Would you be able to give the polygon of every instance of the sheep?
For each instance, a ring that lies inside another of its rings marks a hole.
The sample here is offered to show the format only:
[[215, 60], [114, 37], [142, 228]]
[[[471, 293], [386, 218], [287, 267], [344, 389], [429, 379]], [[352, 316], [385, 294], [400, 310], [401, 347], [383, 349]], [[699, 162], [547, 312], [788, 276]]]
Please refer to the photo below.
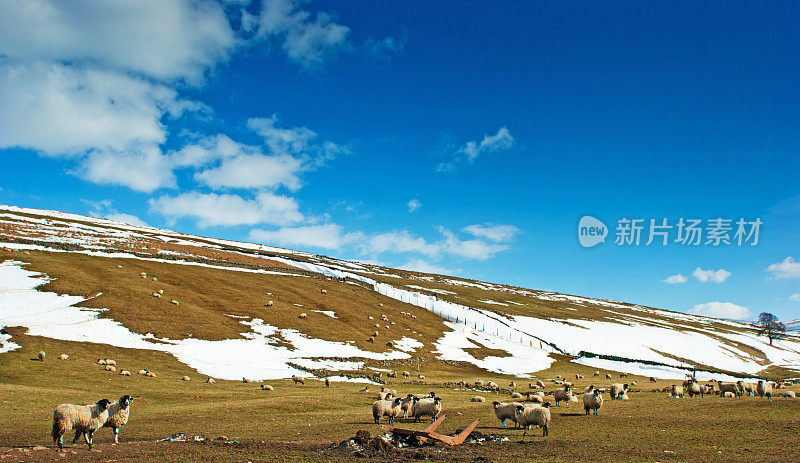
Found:
[[153, 372], [148, 371], [147, 370], [146, 377], [155, 378], [156, 376], [157, 375]]
[[115, 367], [111, 365], [106, 365], [105, 368], [106, 371], [112, 372], [116, 372], [116, 367]]
[[139, 273], [140, 277], [144, 279], [147, 278], [147, 274], [144, 272]]
[[391, 425], [395, 418], [402, 415], [401, 404], [401, 398], [397, 398], [393, 400], [378, 400], [373, 403], [372, 408], [373, 417], [375, 424], [379, 423], [381, 417], [387, 416]]
[[360, 393], [367, 392], [369, 391], [369, 386], [366, 386], [360, 389], [359, 390]]
[[131, 376], [131, 372], [126, 370], [121, 370], [119, 373], [119, 375], [124, 376]]
[[43, 351], [39, 351], [37, 355], [38, 360], [40, 361], [44, 361], [46, 356], [46, 353]]
[[307, 317], [307, 315], [304, 311], [302, 314], [301, 312], [298, 316], [299, 319], [306, 319]]
[[179, 301], [178, 301], [174, 299], [173, 299], [169, 302], [172, 304], [177, 306], [178, 304], [179, 306]]
[[66, 354], [61, 354], [59, 357], [60, 360], [68, 360], [69, 358], [70, 357]]
[[384, 401], [392, 399], [395, 396], [390, 392], [379, 392], [378, 395], [378, 400], [380, 400]]
[[397, 378], [397, 372], [395, 371], [391, 371], [387, 373], [387, 378]]
[[265, 305], [268, 307], [269, 307], [273, 306], [274, 302], [275, 301], [269, 300], [268, 300]]
[[327, 294], [327, 290], [325, 289], [321, 289], [321, 294]]
[[398, 396], [397, 393], [396, 389], [392, 389], [384, 387], [381, 387], [381, 392], [387, 392], [396, 397]]
[[401, 399], [401, 409], [403, 413], [403, 418], [407, 418], [409, 413], [411, 410], [415, 396], [412, 394], [408, 394], [407, 396]]
[[470, 399], [470, 402], [485, 402], [486, 400], [484, 397], [480, 396], [475, 396]]
[[538, 426], [543, 429], [543, 437], [548, 435], [549, 431], [549, 426], [551, 418], [548, 401], [540, 406], [529, 407], [517, 406], [515, 412], [515, 418], [518, 425], [523, 428], [523, 435], [524, 437], [531, 425]]
[[475, 388], [478, 389], [483, 388], [484, 384], [485, 383], [481, 380], [480, 379], [476, 380], [474, 384], [475, 384]]
[[105, 359], [106, 365], [111, 365], [116, 366], [117, 364], [118, 363], [114, 360], [110, 359]]
[[545, 387], [544, 383], [540, 380], [536, 380], [535, 385], [540, 388], [544, 388]]
[[684, 390], [683, 386], [676, 385], [672, 385], [671, 387], [670, 396], [673, 397], [677, 398], [678, 397], [683, 398], [684, 396]]
[[69, 430], [74, 429], [83, 433], [89, 449], [91, 449], [94, 432], [102, 426], [108, 418], [108, 408], [111, 402], [107, 399], [103, 399], [92, 405], [83, 405], [61, 404], [56, 407], [53, 414], [52, 435], [53, 441], [60, 449], [63, 448], [63, 435]]
[[697, 395], [704, 396], [705, 392], [704, 390], [696, 380], [692, 379], [683, 382], [683, 386], [690, 398], [692, 398]]
[[106, 365], [107, 363], [105, 359], [102, 359], [98, 358], [97, 360], [97, 364], [102, 365]]
[[204, 381], [208, 384], [213, 384], [215, 383], [215, 379], [211, 377], [207, 377], [206, 381]]
[[765, 395], [771, 401], [773, 387], [771, 383], [768, 383], [762, 380], [759, 380], [756, 386], [756, 392], [762, 399]]
[[153, 291], [152, 296], [157, 298], [161, 298], [162, 294], [158, 292], [154, 292]]
[[742, 393], [747, 393], [748, 396], [753, 396], [755, 393], [755, 385], [752, 383], [746, 383], [740, 380], [741, 381], [737, 381], [737, 385], [741, 388]]
[[735, 393], [731, 391], [726, 391], [723, 393], [723, 397], [728, 398], [732, 398], [737, 397], [736, 393]]
[[325, 387], [328, 387], [328, 389], [331, 385], [331, 381], [329, 377], [325, 377], [324, 381]]
[[410, 372], [406, 371], [403, 371], [402, 373], [402, 377], [405, 378], [409, 378], [410, 376]]
[[652, 383], [658, 382], [657, 381], [655, 377], [649, 377], [649, 381]]
[[710, 385], [701, 385], [701, 396], [707, 394], [709, 395], [714, 393], [714, 386], [709, 384]]
[[270, 385], [262, 385], [264, 384], [260, 385], [261, 390], [271, 391], [274, 390], [274, 387]]
[[612, 375], [607, 373], [606, 375], [606, 379], [612, 379]]
[[[243, 377], [242, 380], [243, 383], [250, 383], [253, 381], [245, 377]], [[207, 380], [206, 382], [208, 382]]]
[[570, 402], [577, 401], [574, 397], [571, 388], [568, 386], [563, 387], [565, 388], [557, 389], [553, 392], [553, 396], [557, 406], [562, 401], [566, 402], [567, 406]]
[[626, 394], [629, 388], [629, 384], [613, 383], [610, 387], [610, 394], [611, 400], [615, 400], [620, 399]]
[[[112, 428], [114, 435], [114, 446], [119, 443], [118, 438], [119, 430], [128, 422], [131, 402], [133, 401], [133, 397], [126, 394], [121, 397], [118, 402], [112, 403], [108, 408], [108, 417], [102, 426]], [[77, 429], [73, 441], [73, 446], [83, 432], [83, 431]]]
[[367, 338], [366, 342], [373, 343], [374, 345], [375, 340], [374, 342], [374, 338], [370, 337], [371, 338]]
[[515, 414], [517, 406], [524, 406], [524, 404], [518, 402], [504, 403], [498, 401], [494, 401], [492, 405], [497, 419], [501, 421], [501, 428], [505, 428], [505, 421], [510, 419], [514, 422], [516, 427], [517, 423]]
[[182, 381], [189, 381], [192, 379], [188, 376], [184, 376], [180, 379], [182, 379]]
[[588, 416], [593, 409], [595, 415], [599, 415], [599, 410], [603, 404], [603, 397], [601, 391], [596, 389], [589, 393], [584, 394], [583, 399], [585, 414]]
[[294, 375], [292, 375], [291, 379], [295, 385], [298, 384], [304, 385], [304, 379], [296, 376]]
[[516, 383], [513, 381], [512, 380], [509, 384], [509, 387], [512, 388], [516, 387]]
[[541, 391], [537, 393], [528, 393], [526, 401], [530, 402], [539, 403], [544, 403], [544, 395]]
[[420, 374], [418, 374], [418, 379], [423, 380], [425, 380], [426, 379], [424, 375]]
[[586, 393], [593, 391], [595, 388], [595, 386], [594, 385], [590, 385], [585, 388], [584, 391]]
[[781, 394], [781, 395], [786, 398], [796, 398], [796, 393], [793, 391], [786, 391]]
[[524, 397], [523, 394], [522, 394], [518, 392], [515, 392], [511, 394], [511, 399], [521, 399]]
[[742, 397], [742, 391], [740, 387], [737, 383], [724, 383], [720, 381], [718, 384], [720, 392], [723, 394], [727, 392], [731, 392], [734, 396], [738, 397]]
[[619, 377], [622, 378], [627, 378], [628, 376], [628, 374], [626, 373], [623, 373], [619, 374]]
[[430, 416], [432, 420], [435, 420], [441, 412], [442, 408], [441, 400], [440, 396], [435, 398], [419, 399], [414, 398], [411, 408], [411, 414], [415, 422], [420, 421], [420, 418], [424, 416]]
[[593, 374], [594, 377], [595, 375], [595, 377], [600, 375], [600, 372], [596, 370]]

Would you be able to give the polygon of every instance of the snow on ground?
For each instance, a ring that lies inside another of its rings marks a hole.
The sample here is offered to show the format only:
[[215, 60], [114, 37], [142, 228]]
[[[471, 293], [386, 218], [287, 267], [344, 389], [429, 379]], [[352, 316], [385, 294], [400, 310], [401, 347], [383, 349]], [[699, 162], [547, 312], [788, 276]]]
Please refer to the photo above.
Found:
[[[245, 378], [256, 380], [287, 378], [292, 375], [310, 376], [288, 365], [301, 362], [319, 368], [342, 366], [352, 367], [354, 362], [335, 362], [318, 359], [327, 357], [360, 358], [380, 360], [410, 358], [407, 353], [395, 350], [384, 353], [365, 352], [351, 344], [311, 338], [295, 330], [277, 328], [257, 319], [239, 322], [251, 330], [242, 334], [244, 338], [213, 341], [194, 339], [171, 340], [161, 339], [156, 343], [147, 341], [153, 337], [132, 332], [114, 320], [97, 318], [100, 310], [75, 307], [76, 303], [83, 301], [83, 297], [44, 292], [35, 289], [47, 281], [46, 277], [22, 268], [20, 262], [6, 261], [0, 264], [0, 326], [27, 326], [30, 335], [72, 341], [99, 343], [120, 347], [162, 351], [170, 353], [180, 361], [206, 375], [217, 378], [235, 380]], [[287, 348], [281, 341], [290, 343], [293, 348]]]
[[440, 289], [428, 288], [415, 285], [405, 285], [406, 287], [414, 289], [426, 291], [435, 293], [440, 294], [445, 294], [454, 295], [458, 293]]
[[333, 318], [338, 318], [335, 313], [334, 311], [322, 310], [313, 310], [313, 309], [310, 311], [326, 315], [327, 316]]
[[[691, 370], [687, 370], [673, 367], [650, 365], [637, 362], [625, 362], [594, 358], [581, 357], [571, 362], [600, 369], [615, 371], [623, 371], [632, 374], [663, 379], [669, 379], [682, 380], [687, 378], [687, 374], [691, 374]], [[697, 371], [695, 375], [698, 381], [704, 381], [717, 380], [727, 382], [735, 382], [743, 379], [723, 374], [713, 373], [703, 371]], [[744, 380], [755, 382], [757, 378], [750, 378]]]
[[393, 342], [395, 348], [405, 352], [413, 352], [417, 349], [423, 347], [424, 344], [413, 338], [407, 337], [403, 337], [402, 339]]
[[10, 341], [12, 335], [6, 334], [0, 334], [0, 354], [12, 351], [22, 347], [20, 345]]
[[496, 305], [504, 306], [508, 307], [510, 305], [509, 304], [491, 300], [490, 299], [486, 299], [484, 300], [478, 300], [478, 302], [479, 302]]

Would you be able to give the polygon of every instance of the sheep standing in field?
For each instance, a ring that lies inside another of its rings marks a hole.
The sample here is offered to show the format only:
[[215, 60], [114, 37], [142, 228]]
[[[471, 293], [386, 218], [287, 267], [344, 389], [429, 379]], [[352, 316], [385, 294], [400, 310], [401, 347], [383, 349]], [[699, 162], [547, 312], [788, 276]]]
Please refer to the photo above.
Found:
[[378, 393], [378, 400], [389, 400], [394, 397], [392, 393], [387, 391], [382, 391]]
[[625, 384], [617, 383], [613, 383], [610, 387], [610, 396], [612, 400], [622, 399], [624, 395], [626, 395], [629, 389], [629, 385], [627, 383]]
[[98, 358], [96, 363], [102, 366], [103, 366], [107, 364], [105, 359], [102, 359]]
[[529, 407], [517, 406], [515, 412], [515, 418], [518, 425], [523, 428], [523, 435], [524, 437], [531, 425], [541, 427], [543, 430], [543, 437], [548, 435], [549, 431], [549, 426], [551, 418], [548, 401], [540, 406]]
[[400, 417], [403, 413], [401, 407], [401, 398], [397, 398], [393, 400], [378, 400], [373, 403], [372, 408], [373, 417], [375, 424], [379, 423], [381, 417], [385, 416], [389, 418], [389, 423], [392, 424], [395, 418]]
[[699, 383], [695, 379], [692, 379], [684, 381], [683, 386], [685, 390], [688, 394], [691, 399], [699, 394], [702, 398], [704, 396], [705, 392]]
[[68, 360], [69, 358], [70, 357], [66, 354], [61, 354], [59, 357], [60, 360]]
[[720, 393], [724, 395], [726, 392], [730, 392], [736, 397], [741, 397], [743, 393], [741, 387], [736, 383], [725, 383], [721, 382], [718, 382]]
[[188, 376], [184, 376], [180, 379], [182, 379], [182, 381], [189, 381], [192, 379]]
[[108, 418], [108, 408], [111, 402], [107, 399], [103, 399], [92, 405], [83, 405], [61, 404], [56, 407], [53, 414], [52, 435], [53, 441], [57, 444], [59, 448], [63, 448], [63, 435], [68, 431], [73, 429], [83, 433], [87, 444], [90, 450], [92, 445], [93, 435], [96, 430], [103, 426]]
[[274, 387], [270, 385], [266, 385], [262, 384], [263, 385], [260, 385], [261, 390], [271, 391], [274, 390]]
[[117, 362], [115, 360], [109, 359], [105, 359], [106, 365], [110, 365], [115, 366], [117, 365]]
[[649, 377], [649, 381], [652, 383], [658, 382], [657, 381], [655, 377]]
[[505, 428], [505, 421], [510, 419], [514, 422], [516, 427], [517, 423], [515, 414], [517, 406], [524, 406], [524, 404], [518, 402], [504, 403], [496, 401], [492, 404], [497, 419], [501, 421], [501, 428]]
[[106, 365], [104, 369], [107, 371], [114, 372], [116, 372], [116, 367], [112, 365]]
[[754, 396], [756, 392], [754, 383], [746, 383], [740, 380], [736, 383], [739, 387], [744, 395], [745, 392], [749, 396]]
[[131, 376], [131, 372], [126, 370], [121, 370], [119, 373], [119, 375], [124, 376]]
[[328, 387], [328, 389], [331, 385], [331, 381], [329, 377], [325, 377], [324, 381], [325, 387]]
[[294, 384], [299, 384], [304, 385], [304, 381], [303, 378], [298, 377], [294, 375], [292, 375], [291, 380], [292, 380]]
[[207, 377], [206, 381], [204, 381], [208, 384], [213, 384], [215, 383], [215, 379], [211, 377]]
[[515, 392], [511, 394], [511, 399], [521, 399], [524, 397], [525, 397], [522, 393], [516, 392]]
[[590, 411], [594, 411], [595, 416], [599, 414], [599, 410], [603, 404], [603, 397], [601, 391], [597, 389], [589, 393], [584, 394], [583, 399], [584, 407], [586, 415], [590, 415]]
[[[123, 395], [118, 402], [112, 403], [108, 408], [108, 417], [102, 427], [108, 427], [113, 429], [114, 435], [114, 441], [115, 445], [119, 443], [118, 438], [119, 430], [128, 422], [130, 410], [130, 406], [133, 400], [133, 397], [129, 395]], [[82, 433], [82, 430], [77, 430], [73, 439], [73, 445], [75, 444]]]
[[539, 388], [545, 388], [545, 387], [544, 383], [540, 380], [536, 380], [535, 385]]
[[540, 391], [536, 393], [528, 393], [526, 401], [530, 402], [539, 403], [539, 404], [544, 403], [544, 396], [543, 392]]
[[402, 373], [402, 377], [405, 378], [409, 378], [410, 376], [410, 372], [406, 371], [403, 371]]
[[420, 421], [420, 418], [424, 416], [430, 416], [432, 420], [435, 420], [441, 412], [442, 408], [441, 401], [443, 400], [439, 397], [434, 398], [420, 399], [414, 398], [411, 409], [411, 414], [415, 422]]
[[381, 387], [381, 392], [387, 392], [391, 394], [392, 396], [396, 397], [398, 396], [397, 393], [396, 389], [387, 388], [385, 387]]
[[594, 384], [589, 386], [587, 386], [584, 390], [585, 393], [592, 392], [595, 388]]
[[593, 374], [594, 377], [595, 375], [595, 377], [600, 375], [600, 372], [596, 370]]
[[781, 395], [786, 398], [792, 398], [792, 399], [796, 398], [796, 393], [793, 391], [786, 391], [781, 394]]
[[553, 395], [557, 406], [562, 401], [569, 405], [570, 402], [577, 401], [574, 397], [570, 386], [566, 386], [563, 388], [554, 390]]
[[40, 361], [44, 361], [46, 356], [46, 353], [43, 351], [39, 351], [37, 355], [38, 360]]
[[413, 394], [408, 394], [407, 396], [401, 399], [401, 410], [403, 413], [403, 418], [407, 418], [411, 410], [412, 405], [415, 398]]
[[480, 396], [475, 396], [470, 399], [470, 402], [485, 402], [486, 400], [484, 397]]
[[684, 390], [683, 386], [676, 385], [672, 385], [671, 388], [670, 392], [670, 396], [676, 398], [678, 397], [683, 398], [684, 396]]
[[474, 384], [476, 389], [480, 389], [483, 388], [484, 384], [484, 383], [482, 380], [478, 379], [477, 381], [476, 379]]
[[145, 376], [151, 378], [155, 378], [156, 376], [157, 375], [153, 372], [149, 371], [148, 370]]
[[612, 379], [612, 378], [611, 374], [606, 373], [608, 374], [606, 374], [606, 379]]
[[770, 401], [772, 396], [772, 390], [773, 388], [771, 383], [768, 383], [762, 380], [759, 380], [756, 386], [756, 392], [762, 399], [765, 395]]

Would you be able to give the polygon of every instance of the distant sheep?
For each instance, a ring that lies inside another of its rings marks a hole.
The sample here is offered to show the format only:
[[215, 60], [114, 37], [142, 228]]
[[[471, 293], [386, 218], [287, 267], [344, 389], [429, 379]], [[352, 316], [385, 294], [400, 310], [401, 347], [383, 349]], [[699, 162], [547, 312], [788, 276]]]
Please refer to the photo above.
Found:
[[115, 367], [112, 365], [106, 365], [105, 368], [106, 371], [112, 372], [116, 372], [116, 367]]
[[325, 387], [330, 387], [331, 385], [331, 381], [329, 377], [325, 377], [324, 382]]
[[475, 396], [470, 399], [471, 402], [485, 402], [486, 400], [484, 397], [480, 396]]
[[492, 405], [496, 417], [501, 423], [501, 428], [505, 427], [505, 420], [512, 420], [515, 424], [515, 428], [517, 423], [516, 418], [516, 406], [524, 406], [524, 404], [518, 402], [502, 403], [504, 402], [495, 401]]
[[109, 359], [105, 359], [106, 365], [117, 365], [117, 362], [115, 360]]
[[180, 379], [182, 379], [182, 381], [189, 381], [192, 379], [188, 376], [184, 376]]
[[747, 383], [740, 380], [741, 381], [737, 381], [737, 384], [743, 393], [745, 393], [749, 396], [754, 396], [756, 392], [756, 386], [752, 383]]
[[590, 385], [585, 388], [584, 391], [586, 393], [593, 391], [595, 388], [595, 386], [594, 385]]
[[678, 397], [683, 398], [684, 396], [684, 390], [683, 386], [676, 385], [672, 385], [670, 394], [671, 396], [676, 398]]
[[43, 351], [39, 351], [37, 355], [38, 360], [40, 361], [44, 361], [46, 356], [46, 353]]
[[593, 374], [593, 376], [599, 376], [600, 374], [600, 372], [596, 370]]
[[97, 364], [102, 365], [106, 365], [107, 363], [105, 359], [99, 359], [101, 358], [97, 359]]
[[291, 379], [295, 385], [298, 384], [305, 385], [304, 380], [303, 378], [292, 375]]
[[119, 373], [119, 375], [124, 376], [130, 376], [132, 375], [130, 371], [125, 370], [121, 370]]
[[387, 373], [387, 378], [397, 378], [397, 372], [395, 371], [391, 371]]
[[60, 360], [68, 360], [69, 358], [70, 357], [66, 354], [61, 354], [59, 357]]
[[524, 397], [525, 397], [522, 393], [516, 392], [515, 392], [511, 394], [511, 399], [521, 399]]
[[270, 391], [274, 390], [274, 387], [270, 385], [263, 385], [263, 384], [259, 387], [263, 390]]
[[268, 300], [265, 305], [268, 307], [273, 306], [274, 302], [272, 300]]
[[91, 449], [94, 432], [103, 426], [109, 417], [108, 410], [110, 403], [109, 399], [103, 399], [92, 405], [82, 405], [62, 404], [58, 405], [54, 411], [52, 429], [52, 437], [54, 442], [59, 448], [63, 448], [63, 435], [68, 431], [74, 429], [84, 435], [87, 446]]
[[731, 392], [734, 396], [739, 397], [743, 396], [743, 392], [738, 383], [724, 383], [720, 381], [718, 384], [721, 395], [727, 392]]
[[394, 397], [394, 395], [390, 392], [386, 391], [384, 392], [379, 392], [378, 395], [378, 399], [383, 401], [388, 400]]
[[698, 395], [702, 397], [704, 396], [705, 392], [699, 383], [695, 380], [691, 379], [691, 380], [684, 381], [683, 386], [687, 394], [692, 398]]
[[606, 379], [612, 379], [612, 375], [607, 373], [606, 375]]
[[549, 431], [549, 426], [551, 419], [549, 407], [549, 403], [542, 404], [544, 405], [531, 407], [517, 406], [515, 412], [515, 418], [518, 425], [523, 428], [523, 436], [525, 436], [530, 426], [540, 426], [543, 430], [543, 437], [548, 435]]
[[421, 417], [430, 416], [432, 420], [435, 420], [441, 412], [442, 408], [441, 399], [439, 396], [434, 398], [424, 399], [418, 399], [414, 398], [411, 408], [411, 415], [414, 419], [415, 422], [420, 421]]
[[599, 414], [599, 410], [603, 404], [603, 397], [601, 391], [596, 388], [594, 391], [584, 394], [583, 399], [584, 407], [586, 415], [589, 415], [591, 411], [594, 411], [595, 416]]
[[304, 311], [302, 314], [301, 312], [298, 316], [299, 319], [306, 319], [307, 317], [307, 315]]
[[172, 304], [177, 305], [175, 306], [179, 305], [179, 302], [177, 300], [173, 299], [169, 302]]
[[537, 393], [528, 393], [526, 401], [530, 402], [539, 403], [544, 403], [544, 395], [541, 391]]
[[512, 380], [509, 384], [509, 387], [512, 388], [516, 387], [516, 383], [513, 381]]
[[420, 374], [418, 374], [418, 379], [423, 380], [425, 380], [426, 379], [424, 375]]
[[370, 389], [369, 386], [366, 386], [362, 388], [357, 391], [361, 393], [365, 392], [369, 392]]
[[[243, 383], [250, 383], [253, 381], [245, 377], [243, 377], [242, 380]], [[207, 380], [206, 382], [208, 382]]]
[[405, 378], [409, 378], [410, 376], [410, 372], [406, 371], [403, 371], [402, 373], [402, 377]]
[[157, 377], [155, 376], [157, 375], [153, 372], [149, 371], [146, 373], [146, 377], [153, 378]]
[[378, 424], [381, 417], [388, 417], [390, 425], [392, 424], [395, 418], [400, 417], [403, 413], [401, 409], [401, 399], [399, 398], [392, 400], [378, 400], [373, 403], [372, 408], [373, 418], [375, 423]]
[[475, 380], [475, 384], [474, 382], [475, 388], [480, 389], [484, 387], [484, 382], [481, 380], [479, 380], [481, 379]]
[[649, 381], [653, 383], [657, 382], [656, 378], [654, 377], [649, 377]]
[[756, 386], [756, 393], [762, 398], [765, 396], [771, 400], [773, 389], [772, 384], [766, 382], [762, 380], [759, 380]]
[[215, 383], [215, 379], [211, 377], [207, 377], [206, 381], [204, 381], [208, 384], [213, 384]]
[[786, 391], [781, 394], [781, 395], [786, 398], [792, 398], [792, 399], [796, 398], [796, 394], [795, 391]]
[[620, 399], [628, 392], [629, 386], [626, 382], [626, 384], [617, 383], [613, 383], [610, 387], [610, 394], [611, 400], [615, 400]]
[[544, 383], [540, 380], [536, 380], [535, 385], [540, 388], [545, 388], [545, 387]]
[[327, 290], [326, 289], [322, 289], [320, 290], [321, 294], [327, 294]]

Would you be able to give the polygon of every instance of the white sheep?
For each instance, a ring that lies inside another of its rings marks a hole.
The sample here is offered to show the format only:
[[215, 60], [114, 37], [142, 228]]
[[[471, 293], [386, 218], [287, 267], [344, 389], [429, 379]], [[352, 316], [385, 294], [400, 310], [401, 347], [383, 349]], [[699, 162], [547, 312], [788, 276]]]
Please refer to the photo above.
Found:
[[593, 376], [599, 376], [600, 374], [600, 372], [596, 370], [593, 374]]
[[270, 385], [263, 385], [263, 384], [260, 386], [262, 390], [270, 391], [274, 390], [274, 387]]
[[611, 400], [615, 400], [620, 399], [628, 392], [629, 386], [626, 382], [626, 384], [617, 383], [613, 383], [610, 387], [610, 394]]
[[515, 392], [511, 394], [511, 399], [521, 399], [524, 397], [525, 397], [522, 393], [516, 392]]
[[471, 402], [485, 402], [486, 400], [484, 397], [480, 396], [475, 396], [470, 399]]
[[402, 377], [405, 378], [409, 378], [410, 376], [410, 372], [406, 371], [403, 371], [402, 373]]
[[688, 394], [690, 398], [692, 398], [697, 395], [704, 397], [705, 391], [697, 381], [693, 379], [691, 379], [684, 382], [683, 386], [685, 390]]
[[40, 361], [44, 361], [46, 356], [46, 353], [43, 351], [39, 351], [37, 355], [38, 360]]
[[69, 358], [70, 357], [66, 354], [61, 354], [59, 357], [60, 360], [68, 360]]
[[[133, 397], [126, 394], [121, 397], [118, 402], [112, 403], [108, 408], [108, 417], [102, 427], [107, 427], [112, 428], [114, 435], [114, 443], [115, 445], [119, 443], [118, 438], [119, 430], [128, 422], [130, 411], [130, 407]], [[83, 432], [81, 430], [77, 430], [73, 439], [73, 445]]]
[[430, 416], [432, 420], [435, 420], [441, 412], [442, 408], [441, 400], [440, 396], [435, 398], [419, 399], [414, 398], [411, 409], [411, 414], [415, 422], [420, 421], [420, 418], [424, 416]]
[[124, 376], [131, 376], [131, 372], [126, 370], [121, 370], [119, 373], [119, 375]]
[[102, 359], [98, 358], [97, 360], [97, 364], [102, 365], [106, 365], [107, 363], [105, 359]]
[[112, 372], [116, 372], [116, 367], [115, 367], [111, 365], [106, 365], [104, 369], [107, 371]]
[[105, 359], [106, 365], [111, 365], [116, 366], [117, 364], [118, 363], [114, 360], [110, 359]]
[[543, 430], [543, 437], [548, 435], [549, 431], [549, 426], [551, 418], [549, 407], [550, 403], [545, 403], [540, 406], [538, 405], [531, 407], [517, 406], [515, 412], [515, 418], [518, 425], [523, 428], [523, 436], [526, 434], [531, 425], [541, 427]]
[[725, 394], [727, 392], [731, 392], [734, 396], [739, 397], [743, 395], [742, 392], [743, 392], [738, 383], [726, 383], [718, 382], [719, 388], [721, 394]]
[[536, 380], [536, 382], [535, 383], [538, 388], [545, 388], [545, 384], [540, 380]]
[[772, 383], [768, 383], [762, 380], [759, 380], [756, 386], [756, 392], [762, 399], [765, 395], [769, 400], [771, 400], [773, 389]]
[[540, 391], [536, 393], [528, 393], [527, 398], [527, 402], [541, 403], [539, 404], [544, 403], [544, 397], [545, 397], [543, 392]]
[[394, 396], [391, 392], [387, 391], [383, 391], [378, 393], [378, 400], [383, 400], [381, 401], [389, 400]]
[[584, 407], [586, 415], [589, 415], [593, 409], [595, 415], [599, 415], [599, 410], [603, 404], [603, 397], [601, 391], [596, 388], [594, 391], [584, 394], [583, 399]]
[[670, 396], [673, 397], [677, 398], [678, 397], [683, 398], [684, 396], [684, 390], [683, 386], [676, 385], [672, 385], [671, 388]]
[[295, 375], [292, 375], [291, 379], [295, 385], [298, 384], [304, 385], [304, 379]]
[[756, 391], [755, 386], [753, 383], [746, 383], [740, 380], [741, 381], [737, 381], [737, 385], [739, 386], [743, 393], [747, 393], [748, 396], [752, 396], [755, 395]]
[[796, 398], [796, 394], [795, 391], [786, 391], [781, 394], [781, 395], [786, 398]]
[[325, 387], [330, 387], [331, 385], [331, 381], [329, 377], [325, 377], [324, 380]]
[[307, 314], [304, 312], [298, 315], [299, 320], [300, 319], [305, 319], [307, 318]]
[[730, 391], [726, 391], [723, 393], [723, 397], [728, 398], [733, 398], [738, 396], [734, 393], [735, 392]]
[[553, 396], [557, 406], [561, 401], [566, 402], [567, 406], [571, 402], [578, 400], [574, 397], [570, 386], [566, 386], [563, 388], [557, 389], [553, 392]]
[[524, 406], [524, 404], [518, 402], [504, 403], [498, 401], [494, 401], [492, 405], [497, 419], [501, 421], [501, 428], [505, 428], [505, 421], [511, 419], [515, 424], [515, 428], [517, 423], [515, 414], [517, 406]]
[[184, 376], [180, 379], [182, 379], [182, 381], [189, 381], [192, 379], [188, 376]]
[[149, 371], [148, 370], [145, 376], [151, 378], [155, 378], [156, 376], [157, 375], [153, 372]]
[[108, 418], [108, 408], [111, 402], [107, 399], [103, 399], [92, 405], [84, 405], [62, 404], [58, 405], [54, 411], [52, 429], [52, 438], [59, 448], [63, 448], [63, 435], [68, 431], [74, 429], [83, 433], [88, 447], [91, 448], [94, 432], [102, 426]]
[[606, 375], [606, 379], [612, 379], [612, 375], [607, 373]]
[[379, 423], [381, 417], [387, 416], [390, 424], [394, 422], [394, 418], [400, 417], [403, 413], [401, 407], [401, 398], [397, 398], [393, 400], [378, 400], [373, 403], [372, 408], [373, 417], [375, 424]]
[[213, 384], [215, 383], [215, 379], [211, 377], [207, 377], [206, 381], [205, 382], [209, 384]]

